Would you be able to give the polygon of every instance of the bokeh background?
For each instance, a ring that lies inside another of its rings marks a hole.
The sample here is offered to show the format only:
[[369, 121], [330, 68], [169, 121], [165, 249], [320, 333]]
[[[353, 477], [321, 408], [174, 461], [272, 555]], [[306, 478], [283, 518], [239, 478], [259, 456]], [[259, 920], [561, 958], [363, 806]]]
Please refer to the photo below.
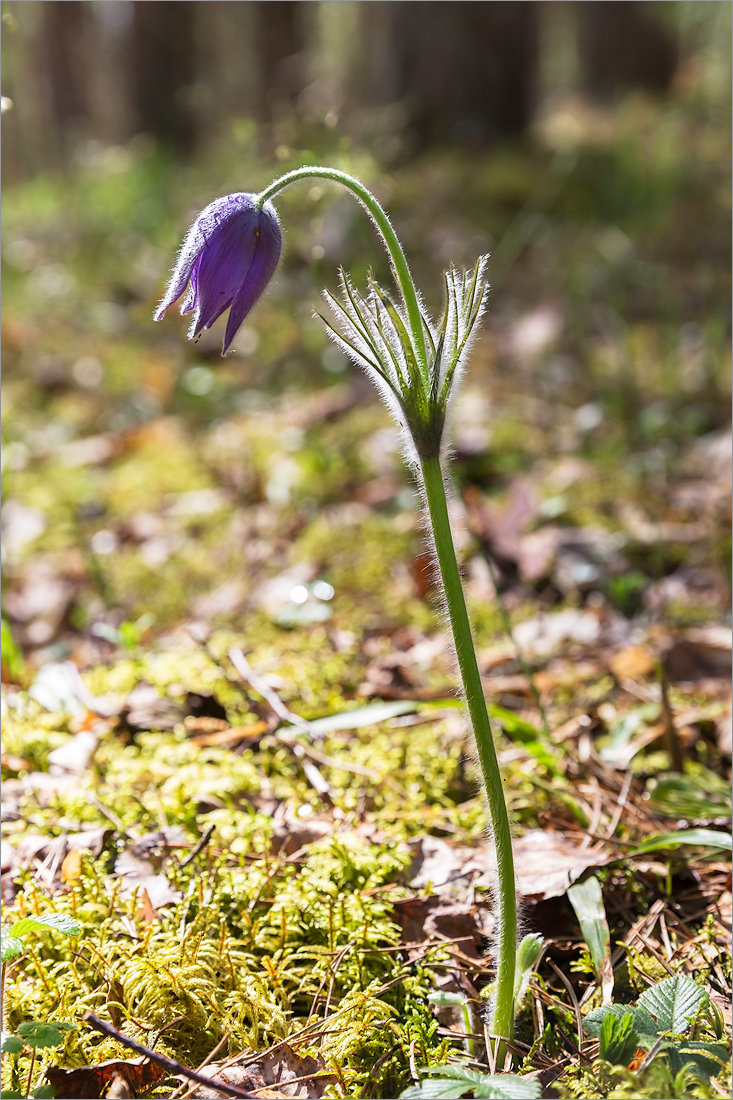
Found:
[[504, 630], [492, 597], [497, 588], [518, 621], [550, 608], [570, 610], [569, 635], [609, 623], [697, 626], [719, 620], [729, 592], [730, 3], [196, 2], [34, 0], [3, 4], [3, 453], [6, 663], [72, 654], [82, 663], [185, 622], [227, 623], [250, 633], [329, 621], [341, 630], [384, 632], [435, 625], [424, 598], [430, 587], [409, 485], [389, 421], [365, 383], [330, 344], [313, 309], [341, 263], [360, 281], [369, 271], [390, 278], [369, 224], [354, 202], [326, 184], [294, 188], [279, 200], [286, 247], [278, 277], [225, 360], [220, 360], [221, 325], [192, 345], [175, 310], [160, 326], [150, 320], [181, 238], [195, 213], [218, 194], [263, 187], [274, 175], [305, 163], [333, 164], [359, 175], [387, 205], [430, 309], [440, 309], [443, 267], [491, 251], [492, 304], [455, 417], [458, 493], [476, 542], [462, 541], [480, 641], [488, 643]]

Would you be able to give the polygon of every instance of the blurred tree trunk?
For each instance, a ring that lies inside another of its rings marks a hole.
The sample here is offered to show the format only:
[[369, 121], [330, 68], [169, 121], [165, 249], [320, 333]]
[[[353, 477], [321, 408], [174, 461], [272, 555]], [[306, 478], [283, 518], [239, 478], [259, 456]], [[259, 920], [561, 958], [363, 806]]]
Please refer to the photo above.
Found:
[[530, 0], [483, 3], [456, 0], [450, 3], [438, 3], [427, 0], [382, 0], [361, 5], [369, 69], [364, 74], [365, 93], [370, 102], [406, 101], [412, 123], [423, 140], [479, 144], [494, 137], [519, 135], [530, 121], [535, 96], [538, 55], [538, 6]]
[[87, 120], [87, 101], [85, 77], [85, 56], [88, 42], [90, 7], [84, 0], [49, 0], [40, 7], [43, 14], [42, 35], [42, 52], [47, 75], [50, 101], [51, 137], [54, 155], [63, 157], [69, 140], [81, 132]]
[[578, 18], [578, 50], [580, 59], [582, 84], [586, 91], [597, 98], [611, 98], [620, 91], [634, 86], [662, 93], [669, 88], [679, 61], [678, 46], [672, 34], [655, 15], [654, 4], [640, 0], [633, 2], [626, 0], [582, 0], [572, 6]]
[[197, 5], [189, 0], [134, 0], [132, 22], [133, 101], [139, 129], [152, 133], [161, 143], [180, 150], [190, 148], [194, 138], [194, 120], [189, 91], [195, 79], [194, 30]]
[[255, 10], [256, 45], [255, 50], [259, 71], [259, 83], [257, 99], [258, 113], [261, 119], [267, 120], [284, 109], [293, 109], [303, 85], [304, 59], [306, 39], [303, 15], [304, 5], [296, 0], [255, 0], [253, 6]]

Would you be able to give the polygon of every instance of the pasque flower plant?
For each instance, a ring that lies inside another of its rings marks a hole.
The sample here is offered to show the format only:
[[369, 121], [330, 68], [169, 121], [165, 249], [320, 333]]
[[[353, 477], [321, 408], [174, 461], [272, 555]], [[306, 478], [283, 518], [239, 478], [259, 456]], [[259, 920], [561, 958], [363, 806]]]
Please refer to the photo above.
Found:
[[510, 1039], [513, 1029], [517, 940], [516, 890], [509, 819], [450, 526], [445, 485], [446, 417], [450, 398], [466, 360], [475, 329], [485, 307], [488, 288], [485, 278], [487, 257], [481, 257], [469, 273], [450, 268], [445, 274], [445, 308], [438, 324], [428, 316], [414, 286], [404, 252], [384, 210], [371, 192], [356, 179], [336, 169], [306, 166], [281, 176], [259, 194], [237, 194], [217, 199], [202, 212], [188, 234], [156, 319], [189, 288], [181, 312], [195, 311], [190, 337], [209, 327], [230, 306], [223, 351], [227, 352], [237, 331], [274, 272], [280, 255], [281, 235], [272, 199], [285, 188], [303, 179], [326, 179], [346, 187], [367, 210], [386, 248], [400, 297], [395, 301], [372, 279], [365, 295], [359, 292], [343, 270], [341, 299], [326, 295], [335, 319], [328, 327], [333, 338], [376, 384], [399, 425], [426, 506], [468, 710], [485, 787], [498, 870], [495, 897], [498, 917], [495, 947], [497, 974], [489, 1024], [491, 1036]]

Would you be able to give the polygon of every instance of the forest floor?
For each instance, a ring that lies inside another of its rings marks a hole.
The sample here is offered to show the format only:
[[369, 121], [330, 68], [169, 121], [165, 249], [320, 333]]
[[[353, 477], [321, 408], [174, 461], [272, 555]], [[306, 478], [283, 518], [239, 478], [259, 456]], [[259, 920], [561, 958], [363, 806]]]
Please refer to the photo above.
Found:
[[[362, 283], [370, 267], [388, 278], [362, 211], [324, 185], [287, 192], [279, 206], [286, 236], [282, 271], [224, 361], [218, 327], [191, 345], [176, 312], [156, 327], [150, 316], [188, 220], [218, 193], [262, 187], [275, 172], [248, 124], [241, 123], [191, 166], [171, 165], [140, 139], [125, 149], [83, 148], [73, 172], [7, 189], [3, 211], [4, 311], [2, 902], [5, 924], [54, 912], [80, 921], [80, 936], [36, 932], [6, 978], [4, 1027], [59, 1020], [75, 1026], [37, 1054], [32, 1041], [4, 1059], [3, 1084], [10, 1097], [47, 1077], [59, 1096], [215, 1095], [165, 1076], [84, 1019], [89, 1012], [158, 1053], [213, 1075], [262, 1097], [393, 1097], [448, 1060], [487, 1073], [483, 1017], [492, 978], [492, 859], [481, 798], [415, 494], [391, 423], [367, 384], [329, 343], [313, 309], [341, 263]], [[730, 710], [729, 135], [691, 100], [659, 107], [637, 99], [610, 114], [568, 104], [539, 126], [532, 147], [486, 154], [431, 151], [386, 172], [344, 139], [280, 127], [277, 170], [311, 161], [338, 163], [373, 184], [399, 231], [430, 310], [439, 308], [443, 267], [492, 251], [490, 308], [454, 413], [454, 525], [515, 834], [523, 928], [546, 939], [516, 1022], [512, 1069], [558, 1097], [714, 1097], [730, 1093]], [[693, 1024], [673, 1012], [659, 1039], [621, 1053], [582, 1022], [597, 1007], [685, 989], [693, 979]], [[433, 1005], [434, 991], [465, 996], [476, 1041], [468, 1051], [460, 1008]], [[463, 1096], [472, 1086], [443, 1079], [423, 1086], [423, 1096]]]

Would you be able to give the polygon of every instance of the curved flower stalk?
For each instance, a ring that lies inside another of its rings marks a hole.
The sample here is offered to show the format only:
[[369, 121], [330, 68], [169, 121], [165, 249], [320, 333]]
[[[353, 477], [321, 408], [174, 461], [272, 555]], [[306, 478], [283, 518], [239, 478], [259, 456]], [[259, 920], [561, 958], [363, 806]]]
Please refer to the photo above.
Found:
[[372, 279], [366, 296], [357, 291], [347, 274], [341, 273], [341, 299], [325, 294], [336, 323], [328, 326], [332, 337], [373, 379], [404, 433], [427, 510], [460, 672], [486, 792], [497, 861], [496, 904], [498, 915], [495, 951], [497, 974], [489, 1024], [499, 1065], [503, 1064], [504, 1045], [497, 1040], [511, 1038], [513, 1028], [517, 942], [517, 908], [511, 834], [498, 761], [486, 705], [449, 520], [443, 467], [445, 424], [451, 394], [467, 359], [473, 334], [484, 310], [488, 289], [485, 279], [487, 257], [480, 257], [471, 273], [450, 268], [445, 274], [445, 309], [438, 325], [427, 316], [415, 287], [402, 247], [380, 203], [360, 181], [336, 169], [306, 166], [281, 176], [258, 195], [242, 194], [214, 201], [192, 227], [156, 319], [190, 286], [182, 311], [196, 310], [189, 336], [197, 335], [231, 305], [224, 343], [224, 353], [274, 271], [280, 252], [280, 229], [270, 200], [286, 187], [305, 179], [327, 179], [346, 187], [365, 208], [385, 246], [401, 299], [396, 302]]

